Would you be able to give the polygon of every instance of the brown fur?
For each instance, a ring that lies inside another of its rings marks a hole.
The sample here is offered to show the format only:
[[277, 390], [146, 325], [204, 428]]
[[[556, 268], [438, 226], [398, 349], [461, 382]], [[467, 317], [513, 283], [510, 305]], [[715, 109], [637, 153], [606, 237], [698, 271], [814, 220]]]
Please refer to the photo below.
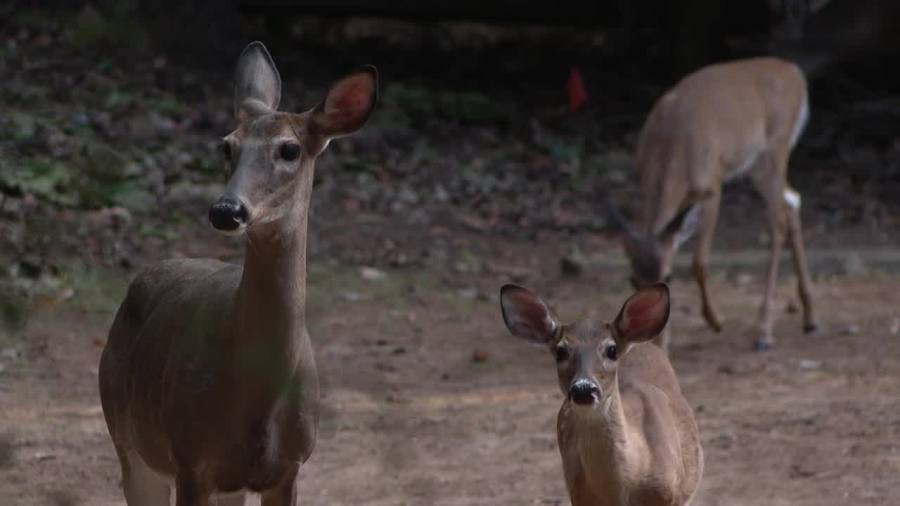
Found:
[[[231, 148], [233, 172], [224, 194], [240, 202], [247, 210], [247, 249], [242, 267], [210, 259], [167, 260], [140, 273], [131, 285], [115, 319], [100, 364], [100, 394], [107, 425], [121, 463], [125, 495], [129, 506], [168, 504], [169, 489], [174, 481], [177, 506], [206, 506], [214, 493], [237, 492], [227, 504], [242, 504], [244, 491], [260, 492], [263, 506], [294, 506], [297, 500], [295, 476], [314, 448], [317, 433], [319, 385], [312, 347], [305, 327], [307, 222], [315, 161], [329, 139], [359, 127], [372, 109], [366, 102], [364, 111], [343, 111], [345, 122], [314, 109], [297, 115], [275, 111], [280, 98], [280, 79], [265, 49], [259, 43], [249, 45], [239, 61], [236, 105], [237, 129], [225, 138]], [[343, 93], [342, 84], [365, 74], [370, 88], [356, 102], [375, 99], [376, 74], [368, 70], [340, 80], [328, 94]], [[301, 144], [304, 154], [295, 160], [279, 159], [280, 148], [289, 143]]]
[[[557, 434], [566, 483], [573, 506], [679, 506], [688, 504], [697, 488], [703, 473], [703, 457], [697, 426], [691, 409], [681, 392], [677, 379], [665, 352], [658, 347], [643, 343], [661, 331], [668, 318], [668, 290], [661, 284], [639, 292], [628, 300], [614, 323], [609, 324], [590, 318], [557, 327], [555, 318], [547, 308], [542, 313], [535, 308], [547, 307], [539, 298], [519, 287], [504, 287], [501, 297], [504, 319], [513, 335], [544, 342], [556, 356], [560, 389], [568, 396], [560, 408], [557, 421]], [[570, 390], [581, 382], [597, 385], [598, 393], [592, 404], [576, 404]], [[606, 354], [611, 346], [618, 349], [618, 360], [610, 359]], [[663, 296], [654, 298], [653, 290]], [[550, 320], [554, 325], [541, 325]]]
[[[802, 73], [796, 65], [776, 58], [755, 58], [709, 66], [687, 76], [657, 101], [640, 132], [636, 153], [636, 163], [643, 200], [638, 227], [625, 236], [626, 252], [632, 262], [633, 281], [639, 287], [665, 279], [671, 272], [677, 243], [676, 237], [686, 210], [696, 206], [699, 233], [692, 270], [700, 288], [704, 317], [713, 330], [722, 330], [721, 319], [713, 306], [707, 285], [707, 265], [719, 208], [722, 183], [747, 173], [765, 201], [769, 216], [772, 250], [767, 287], [759, 320], [760, 343], [767, 346], [774, 342], [772, 304], [778, 265], [783, 239], [789, 236], [799, 282], [798, 288], [804, 311], [804, 328], [811, 331], [815, 326], [810, 290], [811, 283], [802, 243], [799, 210], [785, 205], [784, 190], [792, 191], [787, 183], [788, 158], [803, 126], [808, 109], [806, 83]], [[669, 332], [664, 332], [658, 343], [667, 349]]]
[[[557, 433], [566, 481], [572, 497], [573, 506], [638, 505], [645, 506], [686, 505], [699, 484], [703, 470], [703, 459], [697, 426], [691, 409], [681, 392], [677, 379], [664, 352], [656, 346], [636, 343], [620, 360], [616, 377], [608, 383], [611, 394], [608, 417], [591, 415], [578, 411], [583, 409], [567, 399], [560, 408], [557, 421]], [[604, 332], [576, 339], [585, 344], [596, 343]], [[569, 333], [565, 332], [563, 338], [567, 340]], [[595, 323], [592, 327], [604, 327]]]

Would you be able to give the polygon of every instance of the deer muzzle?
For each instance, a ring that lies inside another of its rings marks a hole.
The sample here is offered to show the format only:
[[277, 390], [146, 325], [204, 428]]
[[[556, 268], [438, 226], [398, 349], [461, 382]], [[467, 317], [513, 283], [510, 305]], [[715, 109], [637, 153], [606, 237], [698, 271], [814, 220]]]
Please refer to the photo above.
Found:
[[210, 207], [209, 214], [209, 220], [212, 226], [218, 231], [228, 233], [238, 232], [246, 226], [249, 218], [249, 213], [246, 206], [236, 198], [228, 196], [222, 196]]
[[579, 379], [572, 382], [569, 387], [568, 396], [571, 401], [579, 405], [589, 405], [598, 402], [600, 398], [600, 389], [598, 385], [592, 381], [584, 379]]

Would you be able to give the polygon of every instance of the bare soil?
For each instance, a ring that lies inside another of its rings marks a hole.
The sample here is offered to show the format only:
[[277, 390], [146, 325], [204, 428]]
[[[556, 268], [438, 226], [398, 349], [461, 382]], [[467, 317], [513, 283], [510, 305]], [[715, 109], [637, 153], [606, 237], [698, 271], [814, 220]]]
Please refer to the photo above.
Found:
[[[325, 387], [320, 439], [311, 460], [300, 471], [302, 504], [567, 504], [555, 436], [555, 416], [562, 399], [549, 354], [510, 338], [500, 319], [495, 290], [510, 279], [523, 278], [551, 302], [565, 320], [592, 310], [611, 319], [628, 292], [623, 269], [590, 269], [577, 278], [557, 276], [558, 257], [532, 245], [497, 240], [493, 261], [505, 264], [505, 271], [486, 261], [480, 273], [457, 273], [452, 284], [428, 269], [388, 270], [383, 280], [367, 281], [354, 268], [320, 257], [312, 259], [310, 286], [310, 326]], [[731, 276], [719, 270], [712, 287], [727, 323], [721, 335], [706, 329], [696, 306], [696, 288], [685, 279], [676, 282], [672, 359], [686, 395], [696, 411], [706, 455], [706, 471], [695, 505], [765, 505], [900, 504], [900, 313], [896, 275], [818, 276], [815, 297], [822, 324], [818, 335], [802, 336], [799, 315], [788, 312], [793, 304], [793, 279], [785, 278], [779, 290], [778, 348], [765, 354], [749, 351], [762, 286], [757, 277]], [[103, 419], [96, 388], [98, 359], [126, 274], [93, 277], [98, 293], [88, 305], [81, 293], [64, 302], [42, 302], [22, 334], [5, 342], [0, 381], [0, 503], [14, 505], [125, 504], [118, 486], [119, 470]], [[225, 243], [220, 250], [200, 242], [188, 253], [234, 256], [236, 243]]]

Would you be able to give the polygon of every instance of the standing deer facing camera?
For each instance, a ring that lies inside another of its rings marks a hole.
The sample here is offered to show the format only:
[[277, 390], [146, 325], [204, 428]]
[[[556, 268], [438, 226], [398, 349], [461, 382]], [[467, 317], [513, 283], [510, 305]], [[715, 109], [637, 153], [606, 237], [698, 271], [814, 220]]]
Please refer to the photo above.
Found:
[[[632, 284], [638, 287], [670, 279], [676, 249], [700, 226], [693, 263], [693, 272], [700, 289], [703, 316], [712, 329], [722, 331], [721, 319], [713, 306], [707, 284], [707, 266], [720, 204], [722, 183], [747, 174], [764, 201], [768, 215], [771, 249], [766, 289], [759, 319], [759, 336], [753, 344], [758, 351], [774, 345], [772, 309], [783, 242], [787, 234], [792, 251], [800, 298], [803, 307], [804, 331], [811, 332], [816, 328], [811, 296], [811, 282], [802, 241], [800, 218], [800, 195], [787, 184], [788, 158], [808, 119], [808, 107], [806, 81], [800, 69], [794, 64], [775, 58], [756, 58], [708, 66], [686, 77], [656, 102], [640, 133], [636, 153], [636, 163], [643, 201], [639, 227], [631, 228], [612, 207], [611, 220], [623, 230], [624, 246], [632, 267]], [[656, 341], [665, 349], [669, 346], [667, 329]]]
[[355, 131], [365, 123], [376, 103], [377, 77], [374, 67], [365, 67], [334, 83], [319, 106], [298, 114], [277, 111], [281, 93], [281, 79], [264, 45], [255, 41], [242, 52], [237, 66], [234, 109], [238, 127], [224, 138], [223, 147], [232, 174], [223, 194], [211, 207], [208, 215], [214, 228], [227, 234], [246, 234], [247, 244], [243, 267], [208, 259], [168, 260], [144, 271], [133, 281], [113, 323], [101, 360], [99, 375], [101, 400], [108, 428], [121, 464], [124, 492], [129, 506], [168, 505], [173, 482], [177, 506], [207, 506], [215, 493], [214, 504], [242, 505], [247, 491], [261, 494], [262, 506], [284, 506], [297, 504], [296, 475], [315, 447], [318, 419], [319, 385], [313, 352], [305, 324], [307, 223], [315, 162], [331, 139]]
[[526, 289], [513, 285], [505, 285], [501, 291], [501, 304], [504, 321], [513, 335], [548, 347], [555, 358], [560, 388], [566, 397], [558, 414], [557, 432], [566, 483], [573, 506], [679, 506], [688, 504], [703, 475], [703, 455], [692, 410], [683, 396], [666, 354], [659, 347], [642, 343], [653, 338], [665, 327], [669, 314], [669, 292], [666, 285], [660, 283], [641, 289], [627, 300], [612, 324], [588, 318], [563, 326], [544, 302]]

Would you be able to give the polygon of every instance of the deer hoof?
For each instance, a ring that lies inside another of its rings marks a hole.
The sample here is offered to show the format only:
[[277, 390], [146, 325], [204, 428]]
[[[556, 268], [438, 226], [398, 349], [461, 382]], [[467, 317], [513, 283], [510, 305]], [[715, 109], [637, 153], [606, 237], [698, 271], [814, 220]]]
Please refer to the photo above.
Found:
[[703, 310], [703, 316], [707, 323], [714, 331], [718, 333], [722, 331], [723, 327], [720, 319], [712, 309], [706, 306]]
[[754, 340], [753, 347], [754, 352], [762, 352], [770, 350], [774, 347], [774, 338], [770, 337], [759, 337]]

